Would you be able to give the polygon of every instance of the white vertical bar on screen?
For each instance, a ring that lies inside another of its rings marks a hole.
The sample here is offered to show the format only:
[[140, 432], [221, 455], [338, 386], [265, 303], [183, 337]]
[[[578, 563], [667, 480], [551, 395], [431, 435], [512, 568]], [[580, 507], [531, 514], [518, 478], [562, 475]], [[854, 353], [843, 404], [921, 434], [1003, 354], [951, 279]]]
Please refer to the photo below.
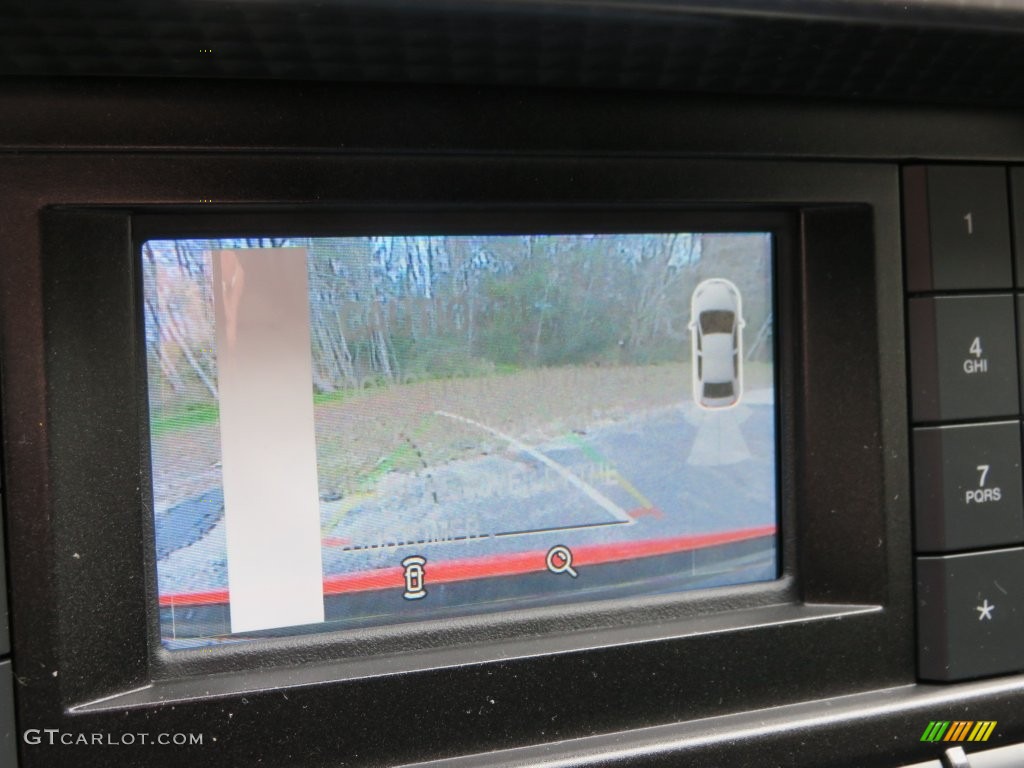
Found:
[[319, 504], [313, 403], [307, 253], [305, 248], [255, 248], [212, 252], [220, 418], [231, 625], [232, 633], [316, 623], [324, 621]]

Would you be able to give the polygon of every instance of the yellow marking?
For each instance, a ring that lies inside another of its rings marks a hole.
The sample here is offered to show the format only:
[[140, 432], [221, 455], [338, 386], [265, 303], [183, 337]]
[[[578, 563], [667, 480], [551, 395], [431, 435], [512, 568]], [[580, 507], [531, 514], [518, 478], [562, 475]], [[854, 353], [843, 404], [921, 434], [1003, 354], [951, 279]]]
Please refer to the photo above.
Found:
[[627, 523], [634, 523], [633, 518], [622, 508], [591, 485], [578, 476], [568, 468], [556, 462], [534, 448], [528, 446], [512, 436], [470, 418], [449, 412], [438, 410], [435, 414], [457, 421], [469, 424], [485, 431], [505, 441], [516, 450], [527, 454], [551, 469], [618, 520]]
[[593, 461], [598, 462], [606, 468], [598, 473], [597, 478], [601, 480], [610, 480], [616, 483], [625, 490], [644, 508], [654, 508], [654, 504], [643, 494], [592, 446], [588, 444], [575, 434], [570, 434], [566, 437], [572, 442], [580, 447], [584, 454]]
[[653, 508], [654, 504], [643, 494], [626, 478], [617, 470], [612, 469], [611, 472], [618, 483], [635, 499], [640, 502], [641, 506], [645, 508]]

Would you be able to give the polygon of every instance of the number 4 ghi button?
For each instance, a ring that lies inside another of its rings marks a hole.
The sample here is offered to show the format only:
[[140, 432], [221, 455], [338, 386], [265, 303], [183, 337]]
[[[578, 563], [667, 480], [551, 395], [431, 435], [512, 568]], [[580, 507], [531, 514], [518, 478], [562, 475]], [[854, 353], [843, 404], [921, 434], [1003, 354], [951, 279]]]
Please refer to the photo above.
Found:
[[912, 417], [917, 424], [982, 418], [1015, 417], [1019, 414], [1019, 400], [1016, 321], [1013, 296], [998, 294], [979, 296], [917, 297], [908, 302], [909, 317]]

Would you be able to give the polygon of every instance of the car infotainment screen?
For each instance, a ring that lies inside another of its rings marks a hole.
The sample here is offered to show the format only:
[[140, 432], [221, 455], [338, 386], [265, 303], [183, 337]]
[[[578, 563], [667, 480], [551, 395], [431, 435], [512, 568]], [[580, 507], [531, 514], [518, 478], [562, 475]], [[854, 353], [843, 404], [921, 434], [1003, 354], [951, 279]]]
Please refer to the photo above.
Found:
[[629, 600], [774, 579], [778, 576], [776, 395], [773, 236], [767, 232], [671, 232], [618, 234], [414, 235], [149, 240], [141, 244], [154, 536], [161, 634], [165, 647], [176, 649], [316, 631], [332, 631], [609, 600]]

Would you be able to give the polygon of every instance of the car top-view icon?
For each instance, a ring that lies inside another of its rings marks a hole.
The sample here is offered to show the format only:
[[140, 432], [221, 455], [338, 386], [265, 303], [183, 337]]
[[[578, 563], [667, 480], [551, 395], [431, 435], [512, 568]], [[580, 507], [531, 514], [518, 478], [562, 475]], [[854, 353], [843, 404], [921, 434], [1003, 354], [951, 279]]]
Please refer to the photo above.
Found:
[[738, 404], [742, 396], [742, 329], [745, 323], [742, 317], [742, 304], [740, 292], [732, 282], [721, 278], [713, 278], [701, 282], [695, 289], [691, 298], [691, 317], [689, 325], [692, 343], [693, 399], [701, 407], [707, 409], [729, 408]]

